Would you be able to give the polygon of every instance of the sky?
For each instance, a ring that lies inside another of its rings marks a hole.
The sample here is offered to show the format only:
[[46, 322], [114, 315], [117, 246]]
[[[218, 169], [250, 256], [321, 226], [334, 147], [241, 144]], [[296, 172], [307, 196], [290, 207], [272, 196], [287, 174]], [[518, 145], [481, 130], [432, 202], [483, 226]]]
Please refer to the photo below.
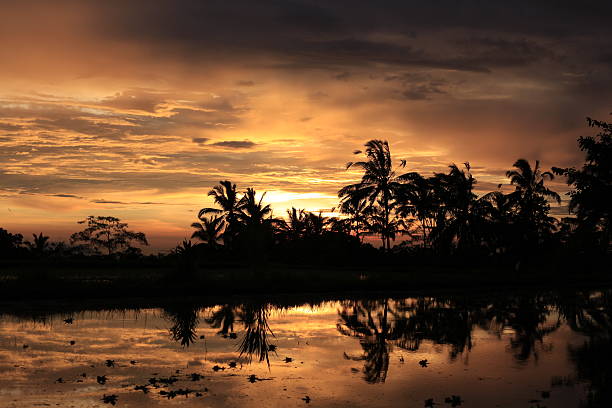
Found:
[[[522, 1], [388, 1], [383, 3], [354, 1], [87, 1], [3, 1], [0, 21], [0, 227], [29, 236], [41, 231], [55, 240], [66, 239], [87, 215], [113, 215], [129, 223], [131, 229], [145, 232], [153, 249], [171, 248], [188, 235], [199, 209], [213, 204], [206, 193], [221, 180], [230, 179], [241, 189], [248, 187], [267, 192], [265, 199], [280, 217], [291, 206], [316, 211], [334, 208], [339, 187], [359, 180], [359, 172], [345, 170], [345, 164], [356, 157], [351, 153], [373, 138], [388, 140], [395, 160], [407, 159], [407, 170], [429, 174], [445, 170], [449, 164], [470, 161], [480, 192], [494, 191], [516, 159], [540, 160], [543, 167], [579, 165], [584, 157], [575, 144], [578, 136], [594, 133], [586, 127], [585, 116], [609, 121], [612, 108], [612, 2]], [[551, 185], [559, 192], [568, 190], [561, 179]]]

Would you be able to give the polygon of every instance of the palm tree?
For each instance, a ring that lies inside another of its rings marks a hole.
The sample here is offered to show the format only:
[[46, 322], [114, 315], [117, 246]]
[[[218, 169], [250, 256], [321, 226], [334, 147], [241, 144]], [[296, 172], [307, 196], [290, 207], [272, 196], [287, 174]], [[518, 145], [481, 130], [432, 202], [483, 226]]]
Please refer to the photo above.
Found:
[[30, 251], [37, 256], [42, 256], [46, 252], [49, 247], [49, 236], [44, 236], [42, 232], [39, 235], [33, 234], [33, 242], [26, 241], [25, 244], [29, 247]]
[[280, 221], [279, 229], [289, 240], [294, 241], [302, 238], [306, 227], [306, 213], [304, 209], [297, 209], [293, 206], [291, 210], [287, 210], [287, 221]]
[[353, 232], [361, 241], [362, 235], [370, 229], [369, 217], [373, 214], [372, 207], [368, 205], [368, 201], [366, 199], [357, 197], [352, 198], [348, 197], [340, 203], [340, 212], [348, 217], [341, 220], [337, 220], [337, 222], [346, 221], [348, 233]]
[[202, 208], [198, 214], [198, 218], [203, 221], [203, 219], [208, 214], [212, 214], [221, 215], [225, 223], [225, 229], [223, 235], [224, 244], [228, 247], [231, 247], [232, 239], [236, 232], [236, 217], [239, 210], [239, 202], [236, 185], [231, 183], [229, 180], [219, 181], [219, 185], [215, 186], [208, 192], [208, 196], [214, 197], [214, 202], [221, 208]]
[[402, 191], [401, 197], [399, 201], [398, 213], [403, 217], [414, 216], [420, 225], [422, 236], [422, 244], [424, 248], [430, 246], [430, 241], [429, 237], [431, 232], [435, 227], [441, 205], [437, 191], [437, 179], [433, 177], [426, 178], [415, 172], [411, 172], [402, 176], [402, 179], [408, 183]]
[[323, 217], [321, 211], [317, 214], [311, 212], [307, 212], [305, 218], [305, 236], [316, 237], [320, 237], [324, 235], [330, 222], [328, 217]]
[[[343, 187], [337, 195], [342, 199], [367, 199], [370, 207], [377, 205], [381, 206], [382, 214], [380, 233], [384, 249], [389, 249], [391, 239], [389, 226], [397, 195], [402, 185], [394, 170], [388, 142], [380, 140], [370, 140], [365, 145], [366, 161], [350, 162], [346, 165], [347, 169], [354, 167], [361, 168], [364, 172], [360, 182]], [[399, 167], [405, 167], [406, 163], [403, 159]], [[359, 154], [362, 152], [357, 150], [354, 154]]]
[[219, 239], [221, 238], [223, 229], [225, 225], [225, 220], [219, 216], [215, 216], [211, 217], [201, 217], [202, 223], [192, 223], [192, 227], [196, 229], [190, 238], [197, 238], [206, 243], [211, 249], [215, 249], [217, 247]]
[[510, 183], [515, 186], [515, 190], [511, 195], [517, 206], [518, 210], [518, 219], [524, 228], [528, 236], [526, 241], [533, 241], [536, 235], [539, 235], [544, 232], [549, 232], [553, 227], [554, 219], [548, 216], [549, 206], [547, 198], [553, 199], [560, 204], [561, 200], [559, 194], [551, 190], [544, 185], [546, 179], [550, 180], [554, 179], [554, 175], [549, 171], [542, 172], [539, 162], [537, 159], [533, 168], [526, 159], [518, 159], [513, 166], [517, 169], [507, 171], [506, 176], [510, 179]]
[[256, 191], [252, 188], [247, 188], [243, 196], [238, 203], [237, 209], [236, 218], [246, 226], [260, 226], [265, 224], [271, 219], [272, 209], [269, 204], [263, 205], [262, 203], [266, 193], [263, 193], [259, 199], [256, 198]]
[[478, 201], [473, 191], [476, 180], [470, 172], [471, 168], [470, 164], [466, 161], [464, 171], [455, 164], [449, 166], [450, 170], [448, 174], [439, 173], [435, 176], [441, 185], [440, 199], [447, 215], [443, 223], [438, 223], [434, 234], [444, 242], [449, 243], [455, 241], [459, 249], [463, 249], [477, 245], [479, 236], [479, 225], [483, 219], [482, 214], [487, 201]]
[[519, 159], [512, 165], [517, 169], [507, 171], [506, 176], [510, 179], [510, 183], [516, 187], [516, 194], [519, 199], [518, 203], [522, 211], [528, 211], [532, 209], [527, 206], [531, 204], [533, 200], [539, 197], [550, 198], [560, 204], [561, 200], [559, 194], [551, 190], [544, 185], [545, 179], [553, 180], [554, 176], [552, 172], [548, 171], [542, 172], [540, 165], [539, 160], [536, 160], [533, 170], [528, 161], [524, 159]]
[[258, 200], [256, 197], [256, 191], [252, 188], [248, 188], [238, 203], [238, 213], [236, 213], [236, 219], [240, 230], [239, 234], [245, 245], [248, 255], [252, 263], [257, 258], [264, 256], [266, 243], [271, 237], [275, 228], [279, 224], [279, 220], [272, 218], [272, 207], [268, 204], [263, 206], [264, 192]]

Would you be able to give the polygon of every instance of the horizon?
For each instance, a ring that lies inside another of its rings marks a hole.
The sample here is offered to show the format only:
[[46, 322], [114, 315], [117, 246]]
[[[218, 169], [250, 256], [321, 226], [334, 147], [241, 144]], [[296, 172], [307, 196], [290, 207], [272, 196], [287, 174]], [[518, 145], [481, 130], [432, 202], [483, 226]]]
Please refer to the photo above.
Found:
[[[311, 2], [253, 5], [247, 2], [228, 5], [187, 1], [110, 4], [84, 1], [57, 2], [27, 1], [5, 5], [0, 21], [2, 65], [0, 69], [0, 225], [5, 229], [23, 234], [25, 239], [41, 231], [55, 240], [66, 239], [87, 215], [112, 215], [130, 224], [130, 229], [145, 232], [151, 244], [146, 252], [169, 249], [188, 236], [199, 209], [213, 204], [207, 192], [221, 180], [232, 180], [242, 192], [248, 186], [264, 192], [277, 217], [293, 206], [316, 212], [336, 206], [338, 189], [360, 179], [359, 172], [344, 168], [368, 139], [388, 139], [394, 160], [407, 159], [406, 170], [429, 174], [445, 171], [450, 163], [471, 162], [478, 193], [494, 191], [516, 159], [540, 160], [543, 168], [578, 166], [584, 159], [575, 139], [593, 133], [585, 123], [585, 116], [608, 121], [612, 104], [612, 29], [606, 21], [612, 7], [604, 3], [584, 7], [567, 3], [562, 8], [548, 5], [450, 2], [443, 9], [425, 5], [396, 4], [386, 9], [359, 2], [330, 4]], [[568, 188], [561, 176], [549, 185], [564, 198]], [[565, 209], [565, 202], [552, 211], [559, 216]]]

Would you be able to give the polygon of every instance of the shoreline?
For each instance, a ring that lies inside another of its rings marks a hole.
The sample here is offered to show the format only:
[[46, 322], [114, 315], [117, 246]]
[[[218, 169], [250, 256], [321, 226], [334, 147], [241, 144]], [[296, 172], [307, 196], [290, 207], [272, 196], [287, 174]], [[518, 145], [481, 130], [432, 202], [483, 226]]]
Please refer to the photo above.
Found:
[[409, 268], [331, 268], [275, 266], [260, 270], [246, 268], [218, 268], [201, 270], [191, 280], [174, 276], [173, 270], [165, 268], [143, 269], [112, 268], [87, 270], [65, 268], [56, 270], [32, 271], [20, 271], [18, 275], [14, 275], [15, 271], [3, 271], [0, 286], [1, 305], [8, 302], [41, 301], [60, 301], [73, 302], [81, 300], [92, 301], [142, 299], [147, 303], [180, 298], [182, 302], [190, 299], [196, 301], [219, 299], [218, 303], [237, 298], [260, 298], [265, 299], [286, 298], [369, 297], [392, 297], [397, 294], [414, 295], [445, 292], [491, 292], [513, 290], [548, 290], [574, 288], [612, 287], [612, 274], [603, 269], [578, 272], [561, 271], [556, 269], [515, 271], [498, 267], [458, 268], [425, 267], [421, 266]]

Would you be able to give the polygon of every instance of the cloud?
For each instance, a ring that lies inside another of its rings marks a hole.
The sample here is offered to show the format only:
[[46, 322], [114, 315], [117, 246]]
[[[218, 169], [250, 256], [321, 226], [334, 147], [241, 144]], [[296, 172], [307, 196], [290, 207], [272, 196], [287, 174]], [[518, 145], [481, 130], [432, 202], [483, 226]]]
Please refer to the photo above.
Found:
[[252, 148], [256, 146], [256, 143], [252, 142], [248, 140], [244, 140], [242, 141], [224, 141], [216, 142], [211, 144], [212, 146], [216, 146], [233, 149], [248, 149]]
[[192, 138], [192, 142], [199, 144], [204, 144], [211, 139], [204, 137], [198, 137], [196, 138]]
[[50, 194], [48, 195], [54, 197], [67, 198], [84, 199], [83, 197], [72, 194], [65, 194], [61, 193], [59, 194]]

